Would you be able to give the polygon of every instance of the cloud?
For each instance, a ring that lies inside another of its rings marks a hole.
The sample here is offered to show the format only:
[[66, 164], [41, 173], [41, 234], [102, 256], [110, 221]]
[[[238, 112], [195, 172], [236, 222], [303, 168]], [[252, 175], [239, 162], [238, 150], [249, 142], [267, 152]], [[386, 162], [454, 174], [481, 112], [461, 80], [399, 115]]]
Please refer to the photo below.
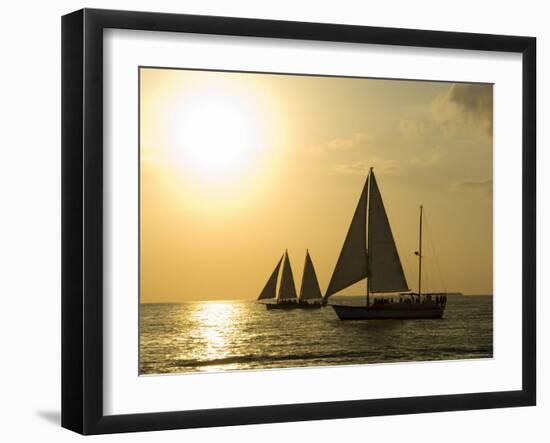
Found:
[[460, 105], [467, 111], [476, 114], [482, 114], [486, 115], [492, 113], [492, 87], [488, 85], [476, 84], [454, 84], [449, 91], [449, 99], [454, 102]]
[[356, 133], [348, 137], [338, 138], [334, 139], [319, 145], [314, 146], [310, 149], [315, 152], [340, 151], [349, 151], [367, 149], [374, 137], [372, 135], [360, 132], [362, 133]]
[[484, 84], [453, 84], [448, 91], [437, 96], [432, 104], [432, 119], [436, 122], [449, 125], [466, 123], [478, 128], [484, 134], [489, 137], [492, 137], [493, 127], [493, 93], [492, 86]]
[[486, 180], [482, 180], [478, 181], [474, 180], [466, 180], [455, 183], [455, 189], [462, 189], [470, 191], [479, 192], [483, 192], [492, 193], [493, 183], [492, 179], [488, 179]]
[[444, 153], [443, 149], [439, 146], [437, 146], [432, 154], [427, 158], [419, 158], [415, 157], [408, 160], [410, 163], [417, 166], [434, 166], [438, 164], [444, 157]]
[[399, 123], [398, 129], [404, 136], [408, 137], [416, 135], [420, 135], [425, 134], [433, 128], [433, 124], [429, 121], [424, 119], [418, 119], [416, 120], [401, 120]]
[[401, 169], [397, 161], [374, 157], [368, 164], [363, 162], [357, 162], [353, 163], [336, 165], [336, 170], [338, 173], [354, 175], [367, 175], [371, 166], [378, 174], [387, 175], [398, 173]]
[[436, 96], [427, 108], [414, 118], [401, 120], [399, 124], [399, 132], [406, 137], [425, 136], [437, 134], [444, 136], [451, 136], [457, 128], [466, 126], [474, 129], [485, 137], [492, 138], [493, 126], [493, 94], [491, 85], [483, 84], [453, 84], [444, 92]]

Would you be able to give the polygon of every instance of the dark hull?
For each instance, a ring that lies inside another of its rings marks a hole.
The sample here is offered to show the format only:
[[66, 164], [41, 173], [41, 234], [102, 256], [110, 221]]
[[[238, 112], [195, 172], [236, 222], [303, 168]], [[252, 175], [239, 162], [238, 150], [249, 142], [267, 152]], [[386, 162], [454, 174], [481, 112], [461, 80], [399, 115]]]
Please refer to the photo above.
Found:
[[281, 310], [302, 309], [319, 309], [324, 305], [321, 303], [315, 303], [293, 302], [285, 302], [283, 303], [266, 303], [265, 305], [267, 310]]
[[335, 311], [340, 320], [372, 320], [395, 319], [438, 319], [442, 318], [445, 308], [444, 304], [430, 303], [422, 304], [394, 303], [389, 305], [385, 305], [380, 307], [372, 306], [368, 308], [364, 306], [331, 305]]

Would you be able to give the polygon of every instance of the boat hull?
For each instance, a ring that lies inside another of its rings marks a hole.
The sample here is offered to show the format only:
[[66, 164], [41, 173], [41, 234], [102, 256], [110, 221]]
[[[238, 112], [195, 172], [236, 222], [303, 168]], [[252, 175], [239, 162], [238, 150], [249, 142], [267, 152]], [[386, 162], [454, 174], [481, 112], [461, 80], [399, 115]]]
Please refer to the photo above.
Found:
[[294, 302], [286, 303], [266, 303], [265, 305], [267, 310], [280, 310], [301, 309], [319, 309], [324, 305], [321, 303], [316, 303]]
[[335, 311], [340, 320], [373, 320], [396, 319], [441, 319], [446, 305], [433, 303], [434, 304], [396, 304], [388, 306], [378, 307], [373, 307], [341, 305], [331, 305]]

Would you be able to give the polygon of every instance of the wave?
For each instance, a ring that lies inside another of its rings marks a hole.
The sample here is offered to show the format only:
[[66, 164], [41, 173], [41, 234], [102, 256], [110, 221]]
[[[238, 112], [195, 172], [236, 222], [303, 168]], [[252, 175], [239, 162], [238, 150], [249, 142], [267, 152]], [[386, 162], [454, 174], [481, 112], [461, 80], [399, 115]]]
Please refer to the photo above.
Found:
[[209, 366], [216, 366], [244, 364], [251, 364], [264, 365], [269, 363], [299, 361], [317, 361], [321, 360], [334, 362], [337, 361], [342, 363], [358, 358], [365, 359], [364, 363], [376, 361], [379, 362], [385, 361], [389, 362], [396, 361], [414, 361], [419, 359], [436, 360], [449, 357], [449, 355], [456, 355], [465, 354], [483, 356], [492, 356], [493, 351], [492, 347], [443, 347], [432, 350], [431, 355], [432, 358], [426, 358], [425, 352], [417, 351], [416, 359], [414, 354], [405, 356], [402, 354], [398, 354], [381, 350], [377, 352], [354, 351], [323, 353], [303, 353], [280, 355], [265, 355], [253, 354], [230, 356], [220, 358], [206, 359], [177, 359], [167, 365], [174, 368], [195, 368]]
[[173, 367], [198, 367], [218, 365], [243, 364], [248, 363], [259, 363], [285, 361], [299, 360], [338, 359], [344, 359], [364, 357], [368, 357], [375, 354], [362, 351], [346, 351], [348, 352], [316, 353], [308, 353], [284, 355], [264, 355], [252, 354], [237, 356], [229, 356], [221, 358], [216, 358], [207, 360], [189, 359], [177, 359], [169, 364]]

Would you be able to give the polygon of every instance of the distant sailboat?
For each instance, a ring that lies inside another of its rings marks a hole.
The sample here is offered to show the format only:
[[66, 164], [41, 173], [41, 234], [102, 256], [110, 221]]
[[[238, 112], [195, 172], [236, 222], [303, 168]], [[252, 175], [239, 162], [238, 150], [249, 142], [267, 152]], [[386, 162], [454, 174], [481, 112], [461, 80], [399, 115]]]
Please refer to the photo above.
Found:
[[281, 280], [277, 297], [278, 301], [283, 302], [297, 302], [297, 294], [293, 274], [288, 255], [287, 251], [285, 251], [283, 265]]
[[265, 286], [261, 292], [257, 300], [260, 301], [265, 300], [276, 299], [276, 291], [278, 278], [279, 274], [279, 270], [283, 259], [286, 255], [286, 251], [285, 253], [279, 260], [274, 270], [268, 280]]
[[314, 266], [308, 250], [306, 250], [306, 254], [303, 275], [299, 298], [299, 303], [304, 307], [318, 308], [322, 306], [324, 302], [321, 290], [318, 281]]
[[[335, 303], [330, 303], [341, 320], [360, 319], [437, 318], [441, 318], [445, 309], [446, 297], [442, 294], [427, 294], [422, 298], [421, 293], [422, 227], [422, 206], [420, 216], [420, 235], [418, 256], [419, 260], [419, 289], [417, 294], [403, 293], [409, 289], [374, 173], [371, 168], [363, 189], [346, 237], [325, 296], [325, 300], [336, 293], [366, 278], [366, 302], [364, 306], [354, 306]], [[370, 299], [372, 293], [393, 293], [401, 293], [397, 302], [386, 298], [376, 298], [372, 304]]]
[[[306, 262], [304, 268], [304, 275], [300, 292], [300, 297], [298, 298], [294, 281], [293, 273], [287, 251], [283, 255], [280, 259], [257, 300], [265, 304], [267, 309], [275, 309], [318, 308], [322, 306], [323, 300], [322, 295], [311, 259], [308, 252], [306, 254]], [[282, 273], [278, 290], [277, 286], [280, 271]]]

